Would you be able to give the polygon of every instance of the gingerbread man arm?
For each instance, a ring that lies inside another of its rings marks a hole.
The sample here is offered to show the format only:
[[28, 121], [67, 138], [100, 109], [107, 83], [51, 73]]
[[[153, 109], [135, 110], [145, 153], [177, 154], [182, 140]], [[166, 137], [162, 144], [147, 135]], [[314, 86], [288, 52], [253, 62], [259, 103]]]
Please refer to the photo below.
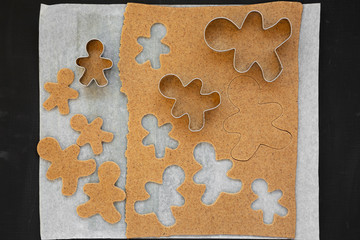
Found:
[[72, 158], [76, 157], [75, 158], [79, 155], [80, 151], [80, 147], [74, 144], [70, 146], [64, 150], [64, 153], [67, 158]]
[[79, 146], [84, 146], [87, 142], [86, 137], [80, 134], [76, 142]]
[[44, 84], [44, 88], [47, 92], [52, 93], [53, 91], [57, 91], [58, 87], [59, 89], [59, 85], [60, 84], [51, 82], [47, 82]]
[[103, 131], [102, 132], [102, 141], [105, 142], [111, 142], [113, 139], [113, 134], [109, 132]]
[[281, 116], [281, 115], [283, 111], [281, 105], [277, 103], [272, 103], [272, 102], [270, 103], [260, 103], [258, 107], [260, 109], [257, 111], [261, 112], [264, 117], [265, 118], [269, 120], [269, 122], [273, 121]]
[[[106, 142], [111, 142], [113, 139], [113, 134], [109, 132], [101, 130], [101, 141]], [[103, 120], [99, 117], [95, 119], [91, 124], [97, 128], [101, 128], [103, 124]]]
[[111, 60], [106, 58], [102, 58], [103, 67], [105, 68], [109, 68], [112, 67], [113, 64]]
[[45, 101], [43, 104], [43, 106], [46, 110], [50, 111], [52, 109], [57, 106], [57, 103], [54, 98], [51, 94], [59, 88], [57, 87], [59, 87], [57, 83], [53, 83], [47, 82], [46, 84], [45, 82], [44, 88], [46, 91], [50, 93], [50, 95]]
[[79, 176], [87, 176], [92, 174], [96, 169], [96, 163], [94, 159], [88, 159], [90, 160], [83, 161], [79, 161], [76, 163], [79, 170], [78, 172]]
[[93, 125], [95, 127], [100, 129], [102, 127], [103, 123], [103, 122], [102, 118], [98, 117], [90, 124]]
[[97, 194], [98, 192], [99, 194], [100, 188], [99, 183], [87, 183], [83, 188], [85, 194], [89, 196], [89, 197], [93, 197], [92, 196]]
[[124, 200], [126, 195], [125, 196], [125, 192], [121, 189], [117, 187], [114, 186], [113, 189], [111, 196], [113, 197], [111, 198], [115, 200], [113, 201], [120, 201]]
[[68, 86], [68, 91], [65, 93], [68, 99], [74, 99], [78, 98], [79, 93], [76, 90], [69, 87]]

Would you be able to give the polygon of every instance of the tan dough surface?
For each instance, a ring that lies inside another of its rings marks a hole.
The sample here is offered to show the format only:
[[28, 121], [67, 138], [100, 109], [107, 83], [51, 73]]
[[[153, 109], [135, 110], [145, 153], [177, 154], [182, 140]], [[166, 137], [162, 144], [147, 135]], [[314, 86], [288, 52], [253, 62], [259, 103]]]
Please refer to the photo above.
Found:
[[[211, 235], [222, 234], [253, 235], [294, 238], [295, 234], [296, 213], [295, 192], [295, 180], [297, 153], [298, 99], [298, 45], [302, 8], [301, 3], [281, 2], [255, 5], [189, 8], [178, 8], [154, 6], [138, 4], [128, 4], [122, 33], [119, 65], [120, 75], [123, 84], [122, 90], [128, 97], [129, 122], [128, 145], [126, 153], [127, 161], [127, 175], [126, 186], [127, 192], [126, 209], [127, 237], [150, 237], [177, 235]], [[274, 83], [264, 82], [259, 66], [255, 65], [246, 73], [240, 75], [233, 67], [233, 51], [218, 53], [209, 48], [204, 41], [204, 28], [214, 17], [226, 17], [240, 25], [247, 13], [253, 10], [258, 10], [264, 15], [265, 27], [272, 25], [285, 16], [292, 22], [292, 37], [277, 50], [285, 69]], [[224, 120], [239, 111], [240, 106], [234, 106], [227, 95], [229, 84], [233, 79], [242, 75], [254, 78], [260, 86], [259, 102], [272, 102], [280, 104], [283, 110], [283, 114], [272, 123], [277, 127], [291, 133], [291, 142], [285, 147], [279, 150], [265, 146], [260, 146], [255, 155], [248, 161], [238, 161], [231, 157], [231, 150], [239, 143], [240, 134], [224, 131]], [[188, 120], [187, 116], [177, 119], [173, 118], [170, 113], [174, 101], [165, 98], [158, 92], [158, 83], [163, 76], [170, 73], [179, 76], [185, 85], [195, 78], [202, 79], [204, 92], [219, 91], [223, 103], [217, 108], [205, 114], [205, 127], [199, 132], [190, 132], [188, 128]], [[213, 205], [207, 206], [200, 201], [206, 186], [193, 183], [193, 175], [202, 168], [193, 157], [194, 147], [200, 142], [209, 142], [215, 147], [216, 159], [231, 159], [233, 166], [228, 173], [229, 177], [241, 180], [243, 185], [241, 192], [234, 194], [222, 193]], [[164, 169], [173, 164], [180, 166], [185, 172], [185, 181], [177, 190], [185, 198], [185, 205], [171, 208], [177, 223], [170, 227], [163, 226], [157, 219], [154, 213], [143, 215], [138, 214], [134, 208], [134, 203], [149, 198], [144, 186], [148, 181], [161, 183]], [[148, 134], [141, 124], [141, 118], [147, 114], [153, 114], [159, 119], [159, 125], [170, 122], [173, 126], [170, 136], [180, 142], [176, 150], [166, 150], [164, 159], [155, 158], [154, 148], [143, 146], [142, 139]], [[272, 224], [264, 224], [262, 220], [262, 211], [251, 210], [251, 203], [258, 197], [251, 191], [251, 183], [258, 178], [266, 179], [269, 192], [279, 189], [283, 192], [283, 197], [279, 200], [280, 204], [288, 209], [288, 214], [284, 217], [275, 216]], [[139, 64], [134, 59], [142, 51], [142, 46], [137, 43], [137, 37], [149, 37], [151, 26], [155, 23], [162, 23], [167, 27], [167, 34], [161, 41], [170, 47], [170, 54], [160, 55], [161, 69], [151, 69], [150, 62]]]

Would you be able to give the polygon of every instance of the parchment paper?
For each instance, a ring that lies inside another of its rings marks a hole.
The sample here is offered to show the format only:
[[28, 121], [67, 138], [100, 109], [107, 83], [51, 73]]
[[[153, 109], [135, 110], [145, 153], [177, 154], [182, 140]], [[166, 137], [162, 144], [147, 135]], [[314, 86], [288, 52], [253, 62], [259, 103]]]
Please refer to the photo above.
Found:
[[[104, 120], [103, 129], [114, 134], [113, 142], [104, 144], [103, 153], [98, 156], [94, 155], [88, 144], [82, 148], [78, 159], [83, 160], [91, 158], [95, 159], [98, 167], [105, 161], [114, 161], [121, 167], [121, 175], [116, 185], [125, 191], [126, 165], [125, 155], [128, 114], [126, 109], [127, 99], [120, 91], [121, 83], [118, 76], [119, 72], [116, 65], [119, 60], [118, 53], [123, 16], [126, 5], [77, 5], [63, 4], [50, 6], [42, 5], [40, 14], [39, 45], [40, 73], [40, 103], [41, 105], [49, 95], [43, 88], [45, 81], [55, 82], [57, 71], [66, 67], [75, 71], [75, 79], [71, 87], [79, 91], [79, 98], [70, 102], [70, 114], [66, 116], [60, 115], [57, 109], [48, 112], [40, 105], [40, 139], [47, 136], [56, 138], [63, 149], [75, 143], [79, 134], [70, 127], [70, 120], [73, 115], [80, 113], [85, 115], [90, 122], [100, 115]], [[49, 181], [45, 175], [50, 163], [40, 159], [40, 207], [41, 237], [45, 239], [68, 238], [124, 238], [126, 225], [124, 219], [125, 202], [115, 203], [122, 216], [121, 222], [113, 225], [106, 222], [98, 215], [88, 219], [81, 219], [76, 212], [76, 207], [88, 200], [82, 189], [85, 183], [98, 181], [96, 172], [90, 176], [79, 180], [77, 192], [72, 196], [68, 197], [61, 195], [61, 180]], [[75, 60], [80, 56], [86, 56], [86, 43], [93, 38], [100, 39], [105, 46], [103, 56], [113, 61], [113, 67], [105, 73], [109, 81], [108, 87], [100, 88], [93, 83], [88, 87], [82, 87], [78, 80], [83, 70], [75, 65]]]
[[[104, 152], [96, 157], [88, 146], [81, 147], [80, 160], [95, 158], [98, 167], [102, 162], [111, 160], [119, 164], [122, 173], [116, 185], [124, 189], [126, 176], [126, 160], [125, 155], [128, 114], [126, 106], [127, 102], [126, 96], [120, 92], [121, 82], [118, 77], [119, 72], [117, 68], [118, 56], [125, 4], [113, 5], [96, 5], [61, 4], [57, 5], [41, 5], [39, 30], [40, 100], [40, 139], [47, 136], [55, 137], [63, 148], [75, 143], [79, 134], [70, 128], [70, 119], [74, 114], [82, 113], [92, 122], [98, 115], [104, 119], [103, 129], [114, 133], [114, 141], [104, 145]], [[299, 111], [298, 154], [296, 184], [297, 217], [296, 230], [296, 239], [319, 239], [318, 195], [318, 71], [320, 4], [304, 4], [300, 35], [299, 52]], [[51, 181], [46, 179], [45, 175], [50, 163], [40, 159], [40, 211], [41, 233], [42, 239], [71, 238], [125, 238], [126, 225], [124, 221], [125, 215], [125, 202], [117, 203], [116, 206], [123, 217], [119, 223], [112, 225], [104, 221], [99, 215], [86, 219], [79, 218], [75, 208], [89, 199], [82, 191], [84, 183], [98, 181], [96, 173], [79, 180], [77, 192], [71, 197], [61, 196], [61, 180]], [[78, 81], [82, 70], [76, 67], [75, 61], [77, 57], [86, 55], [85, 46], [90, 38], [99, 38], [105, 45], [105, 50], [103, 56], [111, 59], [115, 65], [111, 70], [105, 71], [110, 84], [104, 88], [99, 88], [94, 84], [87, 88], [80, 85]], [[60, 115], [57, 109], [47, 112], [41, 105], [49, 95], [43, 88], [44, 83], [48, 81], [55, 82], [57, 70], [65, 67], [72, 69], [75, 73], [75, 79], [71, 87], [79, 91], [79, 98], [70, 102], [70, 114], [65, 116]], [[237, 237], [241, 236], [212, 236], [216, 237]]]

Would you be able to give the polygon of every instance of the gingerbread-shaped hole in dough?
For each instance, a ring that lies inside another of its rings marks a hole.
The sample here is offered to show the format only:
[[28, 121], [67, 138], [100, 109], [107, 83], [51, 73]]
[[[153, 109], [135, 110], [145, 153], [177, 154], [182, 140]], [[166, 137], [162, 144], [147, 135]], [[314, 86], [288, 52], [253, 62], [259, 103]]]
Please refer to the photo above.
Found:
[[281, 190], [277, 190], [270, 192], [268, 190], [268, 186], [267, 182], [263, 179], [255, 179], [252, 184], [251, 187], [253, 191], [259, 197], [251, 204], [251, 208], [256, 211], [258, 210], [262, 210], [263, 216], [263, 222], [266, 224], [272, 224], [274, 220], [274, 215], [276, 214], [282, 217], [286, 216], [288, 212], [287, 208], [286, 208], [278, 203], [283, 194]]
[[217, 160], [216, 157], [215, 150], [212, 144], [205, 142], [203, 142], [196, 145], [193, 154], [194, 154], [194, 158], [198, 163], [202, 165], [202, 169], [195, 173], [193, 179], [196, 184], [206, 184], [206, 189], [201, 199], [204, 204], [209, 205], [214, 204], [219, 197], [222, 192], [227, 193], [238, 193], [241, 189], [242, 185], [241, 181], [237, 179], [233, 179], [227, 176], [227, 172], [232, 168], [233, 163], [229, 159]]
[[174, 225], [176, 221], [173, 215], [172, 210], [173, 206], [179, 207], [184, 205], [185, 201], [183, 197], [176, 189], [184, 182], [185, 178], [185, 174], [182, 168], [176, 165], [171, 165], [164, 170], [162, 183], [160, 184], [154, 182], [150, 182], [146, 183], [145, 188], [150, 197], [146, 200], [140, 201], [135, 202], [135, 211], [140, 214], [146, 214], [155, 213], [160, 223], [167, 227]]
[[166, 123], [160, 126], [158, 124], [158, 120], [155, 115], [149, 114], [148, 114], [143, 117], [141, 122], [143, 127], [150, 133], [144, 137], [142, 141], [143, 145], [146, 146], [153, 145], [155, 150], [155, 154], [156, 158], [162, 158], [164, 157], [166, 152], [166, 148], [173, 149], [177, 149], [179, 142], [169, 136], [169, 134], [172, 129], [172, 124], [170, 123]]
[[149, 38], [147, 37], [139, 37], [137, 40], [139, 44], [143, 47], [142, 51], [135, 57], [135, 59], [139, 64], [143, 64], [148, 61], [150, 61], [151, 67], [154, 69], [159, 69], [161, 66], [160, 60], [160, 56], [163, 54], [168, 54], [170, 51], [170, 49], [166, 44], [162, 43], [162, 39], [165, 37], [166, 33], [166, 28], [163, 24], [159, 23], [156, 23], [151, 27], [150, 32], [151, 36]]

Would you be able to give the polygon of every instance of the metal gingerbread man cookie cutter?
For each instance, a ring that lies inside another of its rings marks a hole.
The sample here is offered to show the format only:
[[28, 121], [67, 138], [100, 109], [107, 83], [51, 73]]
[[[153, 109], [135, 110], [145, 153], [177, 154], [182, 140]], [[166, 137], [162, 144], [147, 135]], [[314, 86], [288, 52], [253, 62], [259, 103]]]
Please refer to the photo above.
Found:
[[[108, 85], [108, 80], [106, 76], [104, 71], [112, 68], [113, 64], [112, 60], [107, 58], [102, 57], [105, 47], [105, 45], [99, 39], [93, 38], [88, 41], [86, 45], [86, 50], [89, 56], [81, 56], [76, 59], [76, 65], [84, 70], [79, 80], [80, 84], [84, 86], [89, 86], [94, 80], [98, 87], [104, 87]], [[97, 61], [94, 63], [87, 64], [82, 63], [82, 61], [92, 61], [92, 58], [95, 58]], [[102, 73], [95, 76], [93, 68], [96, 68], [95, 72]], [[85, 75], [90, 71], [90, 76]], [[96, 55], [93, 57], [93, 51]], [[83, 82], [85, 77], [85, 83]], [[90, 70], [88, 68], [92, 68]]]
[[[267, 82], [272, 82], [276, 80], [281, 74], [283, 72], [283, 68], [284, 68], [280, 58], [277, 52], [277, 49], [290, 39], [292, 35], [292, 26], [291, 22], [287, 17], [283, 17], [278, 20], [277, 22], [270, 26], [265, 28], [264, 23], [264, 17], [262, 13], [260, 11], [256, 10], [250, 10], [245, 16], [240, 26], [238, 26], [235, 22], [230, 19], [226, 17], [217, 17], [212, 19], [206, 26], [204, 30], [204, 40], [208, 47], [214, 51], [219, 52], [227, 52], [233, 50], [234, 50], [233, 66], [236, 71], [240, 73], [245, 73], [250, 70], [252, 66], [256, 63], [259, 67], [262, 73], [263, 78]], [[280, 65], [280, 70], [279, 72], [274, 78], [270, 79], [266, 79], [263, 68], [257, 60], [253, 61], [247, 69], [242, 71], [237, 68], [236, 65], [236, 55], [237, 51], [235, 47], [233, 47], [223, 50], [216, 49], [211, 46], [210, 45], [206, 39], [206, 32], [209, 25], [215, 21], [220, 20], [226, 20], [230, 22], [237, 27], [238, 30], [241, 30], [246, 20], [251, 13], [256, 13], [260, 14], [262, 23], [262, 29], [265, 31], [277, 25], [280, 21], [284, 20], [288, 21], [290, 28], [290, 32], [288, 37], [278, 45], [274, 48], [274, 52]]]
[[[174, 100], [174, 102], [171, 109], [171, 113], [172, 117], [178, 119], [186, 115], [188, 116], [189, 122], [188, 127], [191, 132], [198, 132], [202, 130], [204, 128], [205, 124], [205, 113], [209, 111], [213, 110], [217, 108], [221, 105], [221, 96], [219, 92], [218, 91], [214, 91], [207, 93], [203, 93], [203, 89], [204, 83], [202, 79], [198, 78], [193, 78], [188, 84], [184, 85], [183, 80], [182, 82], [181, 78], [174, 74], [165, 74], [160, 80], [158, 85], [158, 89], [161, 95], [166, 98]], [[161, 88], [161, 84], [164, 79], [168, 78], [169, 77], [173, 77], [179, 80], [183, 88], [185, 88], [195, 82], [193, 81], [199, 80], [201, 84], [199, 95], [204, 96], [209, 96], [213, 94], [216, 94], [218, 98], [218, 103], [213, 107], [204, 109], [202, 112], [202, 125], [199, 129], [195, 129], [191, 128], [191, 117], [189, 113], [188, 112], [184, 112], [184, 113], [178, 116], [174, 115], [173, 111], [178, 101], [176, 97], [172, 97], [165, 94], [163, 92]]]

